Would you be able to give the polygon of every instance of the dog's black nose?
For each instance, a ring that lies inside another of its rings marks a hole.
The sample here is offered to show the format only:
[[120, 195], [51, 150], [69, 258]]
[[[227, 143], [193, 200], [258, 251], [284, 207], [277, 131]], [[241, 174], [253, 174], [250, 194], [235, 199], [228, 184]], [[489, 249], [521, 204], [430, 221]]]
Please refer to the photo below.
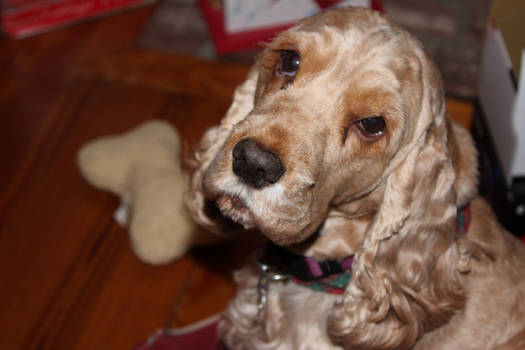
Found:
[[262, 149], [254, 139], [246, 138], [239, 141], [235, 146], [233, 150], [233, 172], [242, 179], [249, 185], [255, 188], [261, 188], [267, 185], [272, 184], [277, 182], [286, 171], [279, 157], [267, 150]]

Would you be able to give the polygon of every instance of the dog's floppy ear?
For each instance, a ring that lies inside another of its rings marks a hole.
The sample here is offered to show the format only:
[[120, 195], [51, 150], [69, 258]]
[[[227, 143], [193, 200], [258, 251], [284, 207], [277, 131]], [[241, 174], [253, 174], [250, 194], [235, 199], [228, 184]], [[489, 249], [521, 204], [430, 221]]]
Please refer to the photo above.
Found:
[[254, 65], [249, 72], [245, 81], [237, 87], [234, 94], [233, 101], [226, 114], [219, 125], [213, 127], [206, 131], [200, 142], [199, 147], [195, 154], [195, 159], [192, 161], [194, 169], [191, 180], [190, 188], [185, 195], [185, 202], [187, 207], [195, 220], [206, 228], [216, 233], [221, 233], [217, 224], [206, 212], [206, 200], [203, 193], [202, 184], [202, 179], [203, 175], [223, 145], [234, 125], [240, 122], [250, 113], [254, 106], [254, 99], [258, 77], [258, 70], [257, 65]]
[[411, 133], [412, 139], [402, 147], [394, 159], [386, 180], [383, 198], [375, 218], [368, 231], [362, 248], [356, 255], [352, 279], [346, 291], [343, 303], [335, 306], [329, 324], [330, 331], [335, 340], [350, 348], [369, 349], [409, 349], [422, 334], [449, 320], [455, 310], [462, 305], [463, 299], [454, 271], [453, 262], [457, 260], [457, 249], [453, 249], [457, 198], [455, 170], [448, 142], [449, 122], [446, 117], [443, 92], [437, 70], [423, 58], [423, 92], [421, 106]]

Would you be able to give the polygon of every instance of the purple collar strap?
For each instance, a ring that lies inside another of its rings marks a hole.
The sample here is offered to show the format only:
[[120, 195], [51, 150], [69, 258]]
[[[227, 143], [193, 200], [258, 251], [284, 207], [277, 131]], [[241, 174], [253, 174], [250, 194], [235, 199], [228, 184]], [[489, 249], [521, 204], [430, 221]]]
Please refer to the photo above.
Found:
[[278, 246], [271, 242], [256, 253], [256, 260], [258, 264], [262, 264], [268, 266], [273, 271], [288, 275], [294, 278], [304, 282], [319, 280], [327, 277], [331, 275], [338, 274], [350, 270], [355, 256], [351, 255], [341, 260], [334, 260], [330, 259], [322, 261], [318, 261], [312, 258], [293, 253], [287, 249]]

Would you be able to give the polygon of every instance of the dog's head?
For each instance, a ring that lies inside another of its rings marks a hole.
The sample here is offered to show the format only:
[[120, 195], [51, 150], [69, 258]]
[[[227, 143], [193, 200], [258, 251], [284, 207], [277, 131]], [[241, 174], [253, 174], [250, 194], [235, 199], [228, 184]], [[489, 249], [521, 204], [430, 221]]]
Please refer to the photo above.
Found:
[[216, 223], [205, 211], [205, 198], [216, 202], [224, 214], [248, 228], [257, 228], [277, 243], [288, 244], [304, 240], [320, 226], [332, 208], [364, 196], [379, 188], [384, 189], [387, 180], [413, 150], [424, 142], [426, 133], [432, 125], [444, 126], [445, 107], [440, 77], [418, 43], [403, 30], [378, 13], [362, 9], [347, 8], [328, 12], [303, 20], [295, 27], [281, 34], [260, 54], [245, 83], [237, 89], [232, 106], [220, 126], [209, 131], [204, 137], [197, 158], [201, 164], [193, 178], [193, 190], [186, 198], [189, 207], [201, 223], [217, 229]]

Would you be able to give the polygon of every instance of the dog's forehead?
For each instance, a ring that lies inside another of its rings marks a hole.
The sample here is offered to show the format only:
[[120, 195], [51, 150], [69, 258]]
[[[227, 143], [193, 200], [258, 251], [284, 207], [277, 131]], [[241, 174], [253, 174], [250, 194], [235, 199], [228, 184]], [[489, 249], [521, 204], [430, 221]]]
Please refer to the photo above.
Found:
[[275, 39], [269, 46], [273, 50], [297, 50], [303, 58], [309, 57], [318, 62], [320, 67], [324, 64], [333, 64], [340, 60], [346, 67], [353, 62], [359, 65], [366, 61], [370, 64], [383, 65], [387, 60], [406, 55], [414, 47], [412, 38], [402, 29], [387, 18], [376, 12], [359, 8], [345, 8], [335, 11], [327, 11], [300, 21], [296, 26], [284, 32]]
[[390, 37], [394, 37], [400, 34], [404, 31], [397, 25], [381, 14], [367, 9], [349, 7], [340, 9], [326, 11], [321, 13], [304, 19], [295, 26], [292, 31], [307, 33], [326, 33], [337, 34], [345, 36], [357, 36], [364, 37], [376, 33], [384, 33]]
[[[371, 89], [381, 87], [387, 90], [399, 90], [402, 81], [407, 77], [407, 70], [420, 71], [417, 56], [412, 52], [416, 45], [406, 32], [394, 25], [380, 14], [368, 10], [351, 8], [344, 11], [329, 11], [303, 20], [295, 27], [279, 35], [269, 46], [271, 51], [288, 50], [297, 51], [301, 57], [301, 78], [310, 83], [314, 78], [323, 83], [325, 87], [336, 82], [344, 81], [349, 84], [337, 84], [338, 88], [343, 88], [358, 79], [361, 87], [367, 86]], [[322, 79], [328, 79], [327, 83]]]
[[359, 28], [363, 31], [368, 31], [381, 26], [391, 26], [393, 31], [395, 25], [386, 17], [378, 12], [363, 8], [353, 7], [346, 7], [333, 10], [328, 10], [302, 20], [298, 23], [297, 27], [305, 31], [317, 31], [320, 25], [335, 28], [342, 30], [347, 30], [353, 28]]

